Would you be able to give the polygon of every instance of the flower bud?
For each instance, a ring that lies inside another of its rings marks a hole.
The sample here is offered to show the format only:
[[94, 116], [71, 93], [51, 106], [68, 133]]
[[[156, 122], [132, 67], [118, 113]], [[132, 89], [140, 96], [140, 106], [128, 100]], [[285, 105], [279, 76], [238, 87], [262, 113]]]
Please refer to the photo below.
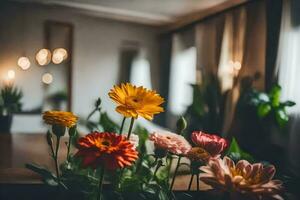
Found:
[[179, 135], [180, 134], [181, 134], [183, 130], [185, 130], [187, 126], [187, 123], [184, 117], [182, 115], [178, 120], [176, 124], [177, 130]]
[[154, 151], [155, 157], [158, 158], [163, 158], [167, 155], [167, 151], [163, 149], [160, 148], [156, 148]]
[[101, 102], [101, 98], [98, 98], [95, 103], [95, 107], [98, 108], [101, 104], [102, 100]]
[[52, 128], [53, 135], [54, 133], [57, 137], [61, 137], [64, 136], [66, 129], [66, 127], [59, 125], [53, 125]]
[[76, 130], [77, 126], [76, 125], [74, 126], [68, 129], [70, 130], [68, 132], [70, 137], [72, 137], [76, 135]]
[[49, 146], [52, 146], [53, 142], [52, 135], [50, 131], [47, 131], [46, 135], [46, 139]]

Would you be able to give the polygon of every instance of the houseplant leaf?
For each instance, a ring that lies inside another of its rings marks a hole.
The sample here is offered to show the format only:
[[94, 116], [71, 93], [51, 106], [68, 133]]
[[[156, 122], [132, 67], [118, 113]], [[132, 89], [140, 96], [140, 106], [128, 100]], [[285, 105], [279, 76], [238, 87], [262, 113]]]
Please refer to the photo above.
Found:
[[264, 104], [261, 104], [258, 106], [257, 113], [260, 118], [264, 118], [265, 117], [269, 114], [272, 109], [271, 105], [266, 103], [262, 103]]
[[276, 84], [276, 85], [273, 86], [269, 94], [270, 100], [271, 98], [271, 103], [273, 107], [277, 107], [281, 104], [280, 103], [281, 87], [280, 86]]
[[289, 119], [288, 114], [287, 114], [285, 109], [283, 108], [278, 108], [280, 109], [276, 109], [275, 112], [275, 117], [277, 122], [282, 129], [287, 123]]
[[58, 184], [56, 180], [56, 177], [52, 172], [45, 168], [34, 164], [25, 164], [25, 167], [40, 175], [45, 183], [48, 185], [53, 186], [57, 186]]

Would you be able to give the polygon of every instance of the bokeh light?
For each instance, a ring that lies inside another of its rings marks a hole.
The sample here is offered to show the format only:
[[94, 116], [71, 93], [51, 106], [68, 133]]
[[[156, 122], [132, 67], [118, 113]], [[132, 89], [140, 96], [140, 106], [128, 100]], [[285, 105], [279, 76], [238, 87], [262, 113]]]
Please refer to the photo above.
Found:
[[24, 70], [25, 70], [29, 69], [31, 64], [29, 58], [25, 57], [20, 57], [18, 60], [17, 65], [18, 63], [18, 66]]
[[55, 64], [59, 64], [63, 62], [63, 61], [67, 59], [68, 55], [67, 51], [63, 48], [58, 48], [54, 50], [52, 56], [52, 62]]
[[9, 70], [7, 73], [7, 77], [10, 81], [11, 80], [15, 78], [15, 71], [13, 70]]
[[46, 74], [43, 74], [42, 78], [42, 82], [46, 84], [51, 84], [53, 82], [53, 78], [52, 74], [48, 73], [44, 73]]
[[51, 52], [47, 49], [41, 49], [37, 52], [36, 56], [36, 60], [39, 65], [43, 66], [49, 64], [51, 60]]

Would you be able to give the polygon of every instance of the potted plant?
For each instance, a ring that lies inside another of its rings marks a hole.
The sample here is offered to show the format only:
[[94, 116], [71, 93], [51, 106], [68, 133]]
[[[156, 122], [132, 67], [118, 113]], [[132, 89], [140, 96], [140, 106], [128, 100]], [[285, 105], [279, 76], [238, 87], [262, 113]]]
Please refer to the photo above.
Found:
[[[289, 119], [287, 108], [295, 105], [295, 103], [291, 101], [281, 101], [281, 87], [276, 84], [271, 88], [270, 92], [261, 92], [256, 90], [251, 87], [242, 90], [241, 96], [238, 103], [238, 110], [237, 117], [240, 123], [240, 133], [244, 133], [238, 137], [243, 147], [245, 147], [248, 151], [262, 159], [267, 159], [278, 164], [283, 164], [284, 154], [284, 149], [286, 138], [287, 126]], [[264, 155], [260, 153], [264, 151]]]
[[13, 113], [20, 112], [21, 110], [22, 105], [21, 100], [23, 96], [22, 91], [18, 88], [17, 88], [12, 85], [5, 85], [0, 91], [0, 133], [10, 133], [11, 126], [12, 122], [12, 117]]

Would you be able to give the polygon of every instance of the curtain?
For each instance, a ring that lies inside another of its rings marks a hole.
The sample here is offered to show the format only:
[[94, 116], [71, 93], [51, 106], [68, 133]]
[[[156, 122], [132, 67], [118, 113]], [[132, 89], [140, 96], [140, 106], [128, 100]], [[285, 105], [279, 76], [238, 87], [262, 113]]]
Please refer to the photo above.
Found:
[[277, 80], [276, 73], [275, 74], [276, 65], [277, 53], [278, 49], [279, 37], [281, 21], [282, 5], [282, 0], [267, 0], [266, 3], [267, 25], [266, 58], [266, 64], [265, 83], [266, 91], [270, 91], [273, 85]]
[[222, 91], [226, 93], [226, 99], [224, 109], [224, 118], [222, 132], [227, 133], [232, 125], [233, 120], [235, 112], [236, 105], [239, 97], [239, 86], [237, 81], [238, 79], [240, 69], [241, 71], [244, 56], [246, 27], [247, 21], [246, 11], [245, 7], [241, 8], [225, 14], [225, 24], [221, 52], [218, 74], [219, 78], [221, 82]]
[[[228, 137], [240, 135], [238, 128], [239, 120], [236, 115], [236, 106], [239, 98], [243, 80], [250, 78], [256, 77], [257, 81], [253, 82], [253, 87], [260, 90], [264, 90], [264, 78], [257, 79], [257, 77], [262, 77], [265, 73], [266, 40], [266, 24], [265, 1], [257, 1], [249, 3], [245, 6], [235, 10], [231, 13], [227, 14], [226, 19], [225, 34], [224, 34], [222, 51], [221, 55], [220, 70], [221, 73], [219, 75], [223, 80], [227, 78], [227, 87], [223, 88], [224, 90], [229, 89], [227, 93], [225, 93], [226, 99], [224, 109], [224, 119], [222, 132]], [[225, 73], [221, 69], [227, 68], [228, 69]], [[230, 69], [232, 70], [230, 75]]]
[[300, 133], [299, 135], [300, 127], [300, 94], [299, 89], [300, 81], [299, 77], [300, 73], [300, 58], [299, 54], [300, 50], [300, 27], [299, 23], [294, 23], [300, 20], [299, 13], [294, 10], [295, 7], [299, 6], [299, 1], [285, 0], [287, 1], [283, 1], [283, 5], [280, 36], [279, 42], [279, 46], [277, 55], [276, 70], [279, 84], [282, 86], [282, 100], [291, 100], [296, 102], [296, 106], [292, 107], [289, 111], [292, 118], [291, 123], [289, 145], [289, 160], [291, 165], [295, 172], [296, 172], [300, 175], [299, 171], [300, 167], [300, 145], [299, 147], [300, 139]]
[[223, 34], [224, 20], [224, 16], [216, 16], [216, 17], [202, 22], [196, 25], [195, 37], [195, 41], [197, 52], [197, 69], [201, 72], [197, 80], [200, 84], [202, 79], [208, 75], [213, 75], [217, 76], [218, 67], [220, 58], [222, 38]]

